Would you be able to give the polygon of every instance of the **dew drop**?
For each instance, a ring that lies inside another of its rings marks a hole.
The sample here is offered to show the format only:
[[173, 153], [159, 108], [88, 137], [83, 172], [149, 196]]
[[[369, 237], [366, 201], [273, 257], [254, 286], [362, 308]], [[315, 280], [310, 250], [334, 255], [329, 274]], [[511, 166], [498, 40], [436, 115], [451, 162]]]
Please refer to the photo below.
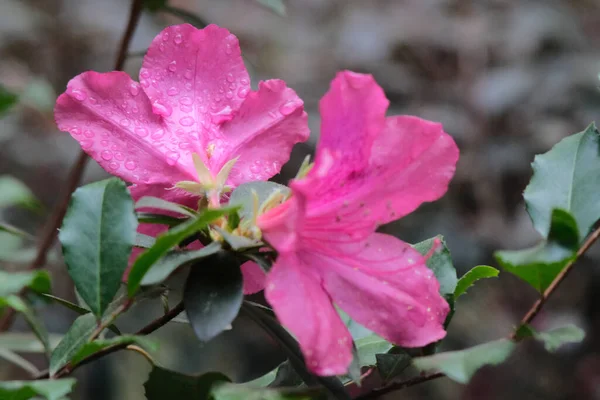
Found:
[[181, 44], [183, 41], [182, 35], [180, 34], [176, 34], [173, 41], [174, 41], [175, 44]]
[[90, 103], [94, 105], [98, 104], [97, 103], [97, 101], [94, 97], [90, 97], [89, 100]]
[[109, 145], [109, 144], [108, 140], [103, 140], [102, 139], [101, 144], [104, 147], [108, 147]]
[[191, 80], [193, 76], [193, 72], [190, 70], [186, 70], [184, 74], [185, 79]]
[[86, 150], [90, 149], [93, 145], [93, 141], [88, 139], [84, 139], [83, 141], [82, 139], [80, 143], [82, 148]]
[[240, 80], [240, 83], [243, 85], [248, 85], [249, 81], [246, 79], [244, 78]]
[[193, 110], [192, 106], [182, 105], [181, 104], [180, 108], [182, 112], [189, 113]]
[[139, 111], [138, 107], [134, 105], [133, 107], [132, 105], [132, 112], [135, 114], [137, 114]]
[[249, 92], [249, 88], [247, 87], [241, 87], [238, 91], [237, 93], [239, 98], [245, 98], [248, 94]]
[[150, 72], [146, 69], [142, 69], [141, 73], [140, 74], [141, 77], [146, 79], [150, 77], [151, 76]]
[[182, 136], [186, 133], [185, 132], [183, 129], [177, 129], [175, 132], [177, 135]]
[[107, 150], [105, 150], [101, 152], [101, 158], [107, 161], [111, 160], [113, 158], [113, 154], [109, 151]]
[[115, 152], [114, 155], [115, 159], [119, 161], [123, 161], [124, 160], [124, 156], [123, 153], [119, 152]]
[[119, 122], [121, 126], [126, 127], [130, 125], [130, 121], [129, 120], [124, 118], [125, 119], [121, 119]]
[[233, 97], [233, 92], [230, 91], [226, 93], [225, 96], [228, 99], [232, 99]]
[[293, 113], [296, 109], [298, 105], [298, 103], [294, 101], [289, 101], [279, 107], [279, 111], [285, 116], [287, 116]]
[[227, 81], [231, 83], [235, 81], [235, 77], [232, 75], [234, 74], [228, 73], [227, 78], [226, 76]]
[[148, 130], [142, 127], [139, 127], [135, 129], [135, 133], [139, 136], [143, 138], [144, 137], [148, 136], [149, 133]]
[[179, 120], [179, 121], [182, 126], [192, 126], [194, 123], [195, 122], [193, 118], [191, 117], [184, 117]]
[[271, 118], [276, 119], [278, 117], [277, 113], [276, 113], [272, 111], [271, 111], [268, 113]]
[[146, 79], [142, 79], [141, 81], [140, 79], [140, 83], [142, 87], [147, 88], [151, 85], [150, 84]]
[[83, 91], [78, 89], [73, 89], [71, 92], [71, 93], [75, 99], [79, 101], [83, 101], [87, 98], [87, 94]]
[[161, 43], [160, 42], [159, 47], [160, 52], [164, 52], [165, 51], [165, 47], [164, 43]]
[[75, 127], [73, 128], [69, 131], [72, 135], [80, 135], [81, 133], [80, 129]]
[[174, 72], [177, 70], [177, 65], [176, 61], [173, 61], [169, 63], [168, 68], [169, 71]]
[[179, 99], [179, 102], [184, 105], [189, 105], [193, 104], [193, 102], [191, 98], [186, 96]]
[[152, 104], [152, 109], [153, 113], [157, 114], [164, 117], [169, 117], [172, 113], [172, 109], [169, 105], [164, 103], [160, 100], [155, 100]]
[[160, 129], [153, 133], [152, 132], [151, 138], [155, 140], [157, 140], [161, 139], [165, 135], [165, 131], [162, 129]]
[[119, 167], [119, 163], [113, 161], [109, 163], [109, 168], [113, 170], [117, 170]]
[[164, 41], [168, 41], [170, 37], [170, 36], [169, 32], [164, 32], [162, 36], [162, 40]]
[[89, 138], [93, 138], [95, 136], [94, 132], [93, 132], [90, 130], [86, 130], [83, 132], [85, 137]]
[[124, 165], [126, 169], [132, 171], [136, 169], [136, 163], [133, 161], [130, 160], [126, 162], [125, 163]]
[[167, 90], [167, 94], [170, 96], [174, 96], [178, 94], [179, 92], [178, 88], [172, 87]]
[[136, 84], [132, 84], [129, 89], [129, 93], [130, 92], [132, 96], [137, 96], [139, 92], [139, 88]]
[[169, 151], [167, 154], [167, 164], [172, 166], [175, 165], [180, 156], [179, 153], [178, 153], [174, 151]]
[[233, 53], [233, 51], [230, 44], [227, 44], [226, 46], [225, 53], [229, 55]]

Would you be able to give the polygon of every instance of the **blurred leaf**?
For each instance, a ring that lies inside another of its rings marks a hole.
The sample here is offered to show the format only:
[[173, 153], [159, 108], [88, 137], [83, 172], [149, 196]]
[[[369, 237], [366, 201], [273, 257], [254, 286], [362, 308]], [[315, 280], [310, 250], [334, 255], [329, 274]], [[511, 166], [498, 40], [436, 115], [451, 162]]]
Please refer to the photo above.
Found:
[[235, 210], [232, 208], [221, 208], [213, 210], [209, 209], [204, 211], [195, 218], [191, 218], [157, 237], [155, 244], [149, 249], [139, 255], [135, 261], [129, 273], [128, 280], [128, 293], [130, 297], [134, 295], [140, 286], [142, 280], [152, 265], [165, 255], [175, 246], [190, 236], [205, 228], [211, 222]]
[[26, 272], [10, 272], [0, 271], [0, 297], [4, 297], [13, 294], [18, 294], [22, 289], [27, 288], [39, 293], [48, 293], [51, 289], [50, 276], [47, 271], [41, 270], [36, 271]]
[[541, 293], [551, 284], [554, 279], [562, 270], [576, 255], [576, 247], [565, 247], [574, 245], [573, 233], [578, 233], [570, 228], [572, 224], [568, 223], [568, 213], [561, 210], [553, 210], [552, 226], [547, 240], [532, 248], [514, 251], [496, 251], [494, 256], [503, 269], [523, 279]]
[[377, 364], [376, 354], [386, 353], [392, 349], [393, 345], [375, 334], [371, 335], [354, 341], [355, 342], [360, 362], [360, 366], [373, 366]]
[[68, 271], [79, 293], [96, 316], [101, 316], [118, 291], [135, 239], [138, 222], [135, 217], [133, 201], [124, 182], [115, 177], [78, 188], [73, 194], [59, 235]]
[[286, 8], [285, 3], [281, 0], [255, 0], [259, 3], [265, 7], [269, 8], [271, 10], [277, 14], [281, 16], [285, 16], [286, 14]]
[[149, 351], [156, 351], [157, 347], [156, 343], [152, 340], [142, 336], [128, 335], [124, 335], [109, 339], [98, 339], [85, 344], [71, 357], [70, 361], [73, 366], [77, 364], [86, 358], [108, 347], [123, 344], [135, 344]]
[[51, 354], [49, 372], [51, 378], [53, 376], [64, 366], [85, 346], [92, 334], [97, 329], [97, 322], [95, 316], [89, 312], [77, 318], [66, 333], [63, 339], [54, 350]]
[[[39, 340], [36, 335], [26, 332], [10, 332], [6, 333], [0, 333], [0, 348], [6, 349], [17, 352], [28, 353], [42, 353], [46, 351], [43, 345]], [[62, 339], [64, 335], [54, 334], [48, 334], [49, 348], [54, 349]]]
[[2, 222], [0, 222], [0, 231], [8, 233], [12, 235], [18, 236], [22, 238], [32, 238], [32, 236], [28, 233], [24, 231], [9, 224]]
[[136, 234], [135, 245], [137, 247], [146, 248], [150, 248], [155, 244], [156, 240], [154, 237], [147, 235], [139, 233]]
[[581, 132], [570, 136], [562, 140], [546, 153], [536, 156], [532, 164], [533, 176], [524, 193], [527, 208], [536, 229], [543, 237], [547, 237], [551, 227], [552, 215], [553, 210], [559, 208], [571, 213], [574, 217], [579, 230], [579, 239], [583, 240], [588, 234], [592, 226], [600, 217], [600, 202], [596, 201], [596, 197], [600, 190], [600, 134], [593, 123]]
[[18, 100], [18, 96], [15, 94], [9, 91], [0, 84], [0, 116], [7, 112], [10, 108], [16, 104]]
[[173, 227], [178, 225], [187, 220], [186, 219], [173, 217], [159, 214], [138, 212], [136, 213], [139, 224], [140, 223], [157, 224], [166, 225], [170, 227]]
[[0, 208], [4, 208], [14, 206], [20, 206], [35, 211], [40, 211], [42, 207], [38, 200], [29, 188], [19, 180], [9, 175], [2, 175], [0, 178]]
[[11, 307], [17, 312], [21, 313], [46, 350], [46, 354], [50, 355], [50, 347], [48, 339], [48, 334], [44, 326], [39, 319], [32, 308], [20, 298], [15, 295], [10, 295], [6, 297], [0, 297], [0, 309], [5, 306]]
[[550, 352], [554, 352], [564, 345], [574, 343], [580, 343], [585, 337], [585, 332], [580, 328], [572, 324], [570, 324], [565, 326], [542, 332], [538, 332], [528, 325], [522, 325], [517, 331], [517, 339], [519, 340], [529, 337], [533, 337], [544, 344], [545, 349]]
[[451, 379], [457, 382], [467, 384], [477, 370], [486, 365], [497, 365], [505, 361], [513, 351], [516, 344], [506, 338], [498, 340], [459, 351], [453, 351], [435, 354], [431, 356], [414, 358], [413, 365], [421, 371], [438, 371], [444, 373]]
[[307, 400], [326, 399], [327, 397], [316, 389], [301, 388], [297, 389], [291, 388], [274, 389], [253, 387], [249, 385], [223, 384], [215, 386], [212, 390], [212, 399], [217, 400]]
[[274, 378], [270, 382], [267, 386], [274, 387], [295, 387], [299, 386], [303, 384], [303, 380], [293, 367], [289, 360], [282, 363], [276, 370]]
[[70, 394], [76, 382], [75, 378], [65, 378], [67, 379], [51, 380], [17, 381], [0, 381], [0, 399], [7, 400], [25, 400], [42, 397], [48, 400], [64, 400], [66, 395]]
[[159, 10], [179, 18], [192, 25], [200, 29], [204, 28], [208, 26], [208, 22], [196, 14], [181, 8], [172, 6], [166, 5]]
[[166, 254], [155, 263], [151, 267], [146, 273], [140, 285], [152, 285], [160, 283], [166, 279], [178, 268], [203, 259], [218, 252], [221, 248], [221, 244], [218, 242], [212, 242], [207, 246], [199, 250], [190, 250], [174, 251]]
[[234, 205], [241, 206], [239, 214], [242, 219], [251, 219], [254, 215], [255, 211], [255, 207], [259, 207], [272, 196], [277, 193], [280, 193], [287, 196], [290, 192], [289, 188], [283, 185], [268, 181], [259, 181], [240, 184], [231, 194], [229, 201], [229, 205]]
[[0, 358], [5, 360], [19, 367], [28, 372], [33, 376], [36, 376], [39, 372], [35, 365], [30, 362], [13, 351], [6, 348], [0, 347]]
[[265, 245], [260, 241], [251, 239], [247, 237], [235, 235], [230, 233], [225, 230], [216, 226], [212, 228], [219, 233], [229, 245], [232, 249], [236, 251], [255, 247], [259, 247]]
[[145, 196], [138, 200], [135, 204], [135, 209], [147, 208], [158, 209], [162, 211], [172, 212], [180, 214], [188, 217], [192, 217], [196, 216], [196, 213], [189, 209], [189, 208], [157, 197]]
[[499, 271], [491, 266], [480, 265], [475, 267], [462, 276], [459, 280], [455, 289], [454, 294], [454, 300], [458, 299], [461, 295], [465, 294], [470, 287], [477, 281], [481, 279], [487, 278], [498, 277]]
[[229, 215], [227, 223], [227, 227], [229, 231], [232, 231], [238, 227], [240, 223], [240, 217], [238, 212], [234, 212]]
[[[91, 312], [90, 310], [73, 303], [67, 300], [48, 294], [42, 294], [42, 296], [56, 302], [61, 305], [79, 314], [79, 315], [83, 315]], [[121, 333], [117, 327], [113, 324], [107, 326], [109, 330], [113, 331], [116, 335], [121, 335]]]
[[143, 4], [145, 8], [149, 10], [150, 12], [154, 12], [158, 11], [162, 9], [168, 4], [168, 0], [143, 0]]
[[203, 259], [193, 266], [185, 284], [183, 299], [187, 315], [197, 337], [202, 341], [207, 341], [213, 338], [229, 326], [237, 315], [243, 300], [243, 279], [240, 268], [240, 262], [234, 253], [222, 250], [217, 253]]
[[453, 265], [450, 252], [442, 235], [437, 236], [413, 245], [416, 250], [423, 255], [426, 255], [431, 249], [437, 239], [441, 240], [441, 249], [436, 250], [426, 262], [428, 268], [432, 270], [440, 284], [440, 293], [443, 295], [452, 295], [454, 292], [458, 281], [456, 271]]
[[403, 350], [401, 350], [397, 353], [376, 354], [376, 364], [380, 375], [384, 382], [388, 382], [402, 373], [411, 363], [411, 356]]
[[227, 376], [217, 372], [211, 372], [198, 376], [191, 376], [154, 366], [149, 375], [148, 379], [144, 384], [146, 400], [185, 399], [210, 400], [209, 396], [212, 389], [215, 384], [220, 384], [224, 382], [231, 382]]

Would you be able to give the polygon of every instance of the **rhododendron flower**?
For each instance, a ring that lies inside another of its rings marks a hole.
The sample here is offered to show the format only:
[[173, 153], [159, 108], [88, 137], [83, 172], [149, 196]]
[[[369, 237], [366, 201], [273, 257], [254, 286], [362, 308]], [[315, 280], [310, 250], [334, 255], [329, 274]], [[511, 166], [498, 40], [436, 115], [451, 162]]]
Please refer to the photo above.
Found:
[[391, 342], [406, 347], [422, 347], [445, 336], [443, 324], [450, 307], [439, 293], [439, 283], [425, 264], [425, 259], [409, 245], [392, 236], [374, 232], [378, 225], [400, 218], [416, 209], [421, 203], [438, 199], [445, 193], [458, 159], [458, 150], [452, 138], [442, 130], [441, 125], [410, 116], [384, 117], [389, 103], [382, 90], [370, 75], [342, 72], [334, 80], [329, 91], [320, 102], [322, 126], [314, 165], [305, 177], [291, 181], [292, 196], [288, 201], [262, 215], [258, 222], [264, 237], [280, 254], [268, 275], [265, 294], [280, 321], [297, 337], [309, 368], [319, 375], [345, 374], [352, 359], [352, 338], [334, 306], [339, 306], [356, 321]]
[[[145, 196], [153, 196], [193, 207], [197, 206], [199, 196], [211, 191], [218, 196], [227, 186], [231, 188], [248, 181], [265, 180], [276, 174], [288, 159], [293, 145], [308, 138], [307, 118], [301, 99], [281, 80], [260, 81], [257, 92], [251, 90], [249, 76], [243, 62], [237, 38], [225, 29], [212, 25], [200, 30], [188, 24], [166, 27], [153, 41], [144, 59], [140, 74], [140, 83], [135, 82], [124, 72], [101, 73], [90, 71], [78, 75], [69, 82], [67, 89], [56, 101], [55, 116], [59, 128], [70, 133], [87, 153], [109, 172], [133, 184], [130, 191], [135, 200]], [[156, 230], [142, 225], [141, 232], [157, 234]]]

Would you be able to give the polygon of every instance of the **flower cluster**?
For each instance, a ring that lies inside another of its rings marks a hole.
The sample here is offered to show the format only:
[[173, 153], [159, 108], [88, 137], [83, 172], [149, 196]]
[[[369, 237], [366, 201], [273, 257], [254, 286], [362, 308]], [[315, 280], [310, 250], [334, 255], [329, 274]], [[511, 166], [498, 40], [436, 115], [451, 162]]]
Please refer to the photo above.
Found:
[[[353, 319], [393, 343], [408, 347], [422, 346], [445, 337], [443, 322], [450, 308], [439, 292], [439, 284], [425, 264], [426, 258], [398, 238], [374, 232], [379, 225], [401, 218], [423, 203], [436, 200], [445, 193], [458, 159], [458, 148], [439, 124], [408, 116], [385, 117], [389, 101], [371, 76], [345, 71], [338, 74], [320, 103], [321, 131], [314, 164], [289, 184], [292, 193], [283, 203], [266, 210], [256, 221], [265, 243], [279, 254], [267, 277], [255, 263], [243, 264], [246, 294], [263, 290], [281, 323], [297, 337], [310, 369], [320, 375], [345, 374], [352, 359], [352, 339], [335, 306], [347, 312]], [[246, 182], [267, 180], [279, 172], [296, 143], [308, 140], [309, 130], [302, 100], [280, 79], [260, 82], [256, 91], [251, 90], [249, 75], [243, 64], [238, 39], [225, 29], [212, 25], [200, 30], [186, 24], [166, 28], [154, 39], [142, 64], [139, 84], [122, 72], [85, 72], [69, 82], [66, 92], [58, 98], [55, 113], [59, 128], [70, 133], [90, 156], [109, 172], [132, 184], [130, 191], [134, 200], [149, 195], [191, 207], [219, 207], [230, 190]], [[140, 224], [139, 231], [156, 237], [167, 226]]]

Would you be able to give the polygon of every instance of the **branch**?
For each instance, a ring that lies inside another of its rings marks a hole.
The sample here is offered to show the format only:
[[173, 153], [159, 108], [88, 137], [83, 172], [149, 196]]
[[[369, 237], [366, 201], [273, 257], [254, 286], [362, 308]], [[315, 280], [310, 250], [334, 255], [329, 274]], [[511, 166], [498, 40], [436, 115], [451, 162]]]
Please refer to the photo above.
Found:
[[[575, 257], [571, 260], [555, 278], [539, 299], [534, 303], [516, 328], [508, 337], [511, 341], [517, 341], [521, 340], [517, 336], [517, 332], [518, 328], [533, 321], [550, 297], [564, 280], [576, 263], [591, 247], [600, 237], [600, 227], [598, 227], [586, 240], [578, 250]], [[382, 395], [446, 376], [443, 372], [427, 376], [421, 376], [398, 382], [393, 382], [388, 385], [358, 396], [353, 400], [366, 400], [375, 399]]]
[[[60, 200], [51, 215], [46, 227], [43, 232], [38, 251], [34, 260], [28, 267], [29, 270], [41, 269], [46, 263], [47, 254], [55, 240], [58, 228], [59, 228], [66, 213], [72, 193], [78, 185], [85, 169], [88, 159], [86, 154], [82, 149], [76, 161], [71, 168], [64, 188], [60, 196]], [[143, 0], [133, 0], [127, 27], [121, 41], [115, 64], [115, 70], [122, 70], [123, 68], [130, 42], [140, 17], [143, 6]], [[9, 308], [0, 320], [0, 332], [8, 330], [12, 324], [16, 313], [14, 309]]]

